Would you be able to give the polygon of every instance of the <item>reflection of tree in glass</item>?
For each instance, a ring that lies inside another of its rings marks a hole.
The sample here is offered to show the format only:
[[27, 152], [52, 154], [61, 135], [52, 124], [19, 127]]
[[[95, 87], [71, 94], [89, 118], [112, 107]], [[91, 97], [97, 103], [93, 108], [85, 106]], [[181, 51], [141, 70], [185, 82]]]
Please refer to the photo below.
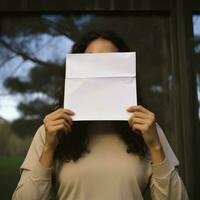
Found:
[[[2, 19], [2, 35], [0, 38], [0, 45], [3, 47], [1, 51], [0, 58], [1, 66], [14, 56], [22, 57], [24, 62], [31, 62], [33, 66], [28, 72], [27, 76], [22, 77], [24, 72], [20, 72], [20, 78], [17, 76], [11, 76], [5, 81], [5, 85], [10, 92], [22, 94], [26, 98], [17, 106], [23, 116], [13, 122], [14, 129], [21, 135], [33, 134], [35, 129], [41, 124], [43, 116], [51, 109], [51, 106], [55, 99], [55, 95], [58, 91], [58, 87], [62, 84], [65, 54], [69, 51], [69, 46], [85, 31], [96, 28], [101, 29], [112, 29], [120, 34], [130, 45], [133, 51], [137, 51], [137, 75], [139, 94], [139, 102], [150, 109], [157, 114], [159, 121], [165, 123], [169, 133], [174, 131], [170, 130], [173, 127], [171, 122], [172, 108], [170, 99], [171, 89], [171, 63], [169, 39], [169, 22], [167, 17], [163, 16], [133, 16], [129, 14], [124, 15], [108, 14], [90, 15], [72, 15], [64, 16], [58, 15], [47, 15], [28, 17], [19, 17], [15, 18], [9, 17]], [[71, 41], [70, 45], [66, 41]], [[162, 109], [167, 106], [167, 110]]]
[[[56, 49], [64, 52], [56, 51], [55, 41], [62, 37], [72, 41], [77, 39], [80, 35], [80, 31], [77, 25], [82, 26], [88, 23], [89, 18], [86, 16], [85, 21], [81, 16], [77, 17], [69, 16], [64, 17], [57, 15], [43, 15], [45, 16], [21, 17], [14, 18], [12, 17], [7, 17], [2, 20], [2, 34], [0, 38], [1, 52], [1, 67], [5, 66], [11, 59], [18, 58], [22, 59], [18, 67], [22, 67], [25, 62], [29, 61], [32, 65], [24, 76], [23, 72], [18, 76], [15, 75], [16, 69], [14, 70], [10, 67], [11, 74], [4, 82], [5, 87], [12, 93], [18, 93], [24, 95], [24, 100], [18, 104], [18, 108], [22, 115], [19, 119], [13, 121], [12, 126], [19, 135], [24, 136], [33, 133], [36, 128], [40, 125], [45, 114], [50, 111], [55, 100], [55, 96], [58, 91], [59, 86], [63, 83], [64, 56], [67, 52], [70, 46], [66, 47], [63, 47], [64, 44], [57, 44], [62, 47]], [[60, 39], [61, 41], [65, 39]]]
[[200, 15], [194, 15], [193, 18], [193, 25], [194, 41], [194, 49], [196, 54], [200, 54]]

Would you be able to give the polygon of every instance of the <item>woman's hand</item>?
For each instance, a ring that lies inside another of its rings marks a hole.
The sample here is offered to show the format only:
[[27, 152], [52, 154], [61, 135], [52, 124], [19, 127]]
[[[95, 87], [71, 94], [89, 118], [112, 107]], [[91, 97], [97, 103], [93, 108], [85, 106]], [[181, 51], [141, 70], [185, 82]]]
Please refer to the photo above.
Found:
[[71, 127], [73, 123], [70, 115], [74, 115], [75, 114], [72, 110], [60, 108], [55, 111], [45, 116], [44, 120], [43, 120], [45, 128], [46, 134], [45, 146], [54, 150], [58, 144], [61, 131], [63, 131], [66, 133], [71, 132]]
[[159, 138], [157, 132], [156, 125], [156, 121], [155, 114], [151, 112], [142, 106], [140, 105], [138, 106], [131, 106], [128, 108], [127, 109], [128, 112], [132, 112], [133, 113], [131, 117], [129, 118], [128, 122], [130, 127], [132, 127], [132, 130], [136, 129], [135, 133], [142, 134], [142, 135], [147, 146], [150, 148], [160, 144]]
[[135, 133], [140, 134], [143, 136], [144, 140], [150, 151], [151, 156], [153, 165], [154, 164], [159, 163], [163, 161], [165, 157], [165, 155], [160, 142], [157, 131], [156, 126], [156, 121], [155, 114], [151, 112], [142, 106], [141, 105], [137, 106], [131, 106], [128, 108], [127, 109], [128, 112], [133, 112], [132, 116], [131, 116], [128, 121], [130, 128], [131, 126], [133, 130], [136, 129]]

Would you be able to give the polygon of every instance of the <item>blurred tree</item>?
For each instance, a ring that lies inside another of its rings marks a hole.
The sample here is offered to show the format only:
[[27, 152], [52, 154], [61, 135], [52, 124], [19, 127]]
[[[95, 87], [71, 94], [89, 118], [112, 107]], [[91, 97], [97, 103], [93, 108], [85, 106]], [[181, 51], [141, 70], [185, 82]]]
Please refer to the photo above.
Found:
[[[40, 66], [37, 66], [31, 69], [28, 75], [29, 79], [28, 81], [23, 81], [17, 77], [13, 77], [7, 78], [4, 84], [9, 91], [13, 93], [19, 93], [28, 95], [33, 96], [27, 101], [20, 102], [18, 106], [18, 110], [22, 113], [22, 117], [13, 121], [12, 126], [15, 131], [18, 135], [25, 136], [30, 134], [31, 130], [35, 130], [41, 123], [43, 118], [48, 112], [52, 111], [55, 102], [59, 94], [58, 93], [60, 87], [63, 82], [63, 75], [62, 70], [65, 68], [62, 66], [53, 66], [44, 65]], [[33, 94], [37, 94], [38, 98], [34, 98]], [[26, 124], [27, 129], [21, 128]]]
[[[76, 40], [79, 36], [80, 32], [76, 24], [82, 17], [65, 16], [65, 17], [57, 15], [43, 15], [41, 16], [35, 16], [27, 18], [24, 17], [12, 18], [7, 17], [1, 21], [3, 28], [0, 39], [0, 45], [4, 47], [1, 51], [1, 61], [3, 61], [0, 66], [3, 66], [13, 58], [18, 56], [24, 60], [22, 61], [30, 61], [35, 65], [30, 70], [27, 76], [26, 80], [24, 80], [20, 77], [11, 76], [5, 80], [4, 85], [11, 93], [24, 95], [24, 100], [18, 104], [18, 109], [21, 113], [21, 117], [13, 121], [11, 125], [15, 133], [17, 133], [20, 137], [24, 137], [34, 133], [34, 132], [42, 122], [43, 117], [49, 112], [53, 110], [54, 104], [58, 96], [59, 89], [63, 83], [64, 75], [64, 57], [62, 61], [55, 60], [53, 61], [47, 60], [45, 61], [35, 55], [35, 51], [44, 47], [38, 43], [42, 42], [36, 38], [41, 34], [48, 34], [54, 37], [62, 35], [72, 40]], [[31, 47], [31, 41], [35, 40], [35, 48]]]

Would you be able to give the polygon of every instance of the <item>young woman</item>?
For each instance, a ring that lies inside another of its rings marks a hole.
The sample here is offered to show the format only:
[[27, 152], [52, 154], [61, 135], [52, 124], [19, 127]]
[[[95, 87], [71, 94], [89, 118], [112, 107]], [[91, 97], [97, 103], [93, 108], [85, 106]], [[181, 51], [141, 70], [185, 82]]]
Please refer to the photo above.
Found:
[[[71, 110], [63, 108], [63, 92], [62, 90], [58, 106], [55, 111], [45, 116], [43, 125], [41, 125], [35, 135], [26, 157], [21, 167], [21, 177], [12, 197], [13, 200], [43, 200], [50, 199], [53, 188], [58, 200], [142, 200], [147, 187], [150, 187], [152, 200], [179, 200], [188, 199], [187, 192], [175, 166], [179, 164], [164, 136], [162, 130], [156, 122], [156, 115], [141, 105], [137, 106], [130, 105], [126, 111], [131, 114], [128, 122], [114, 121], [101, 121], [73, 122], [73, 115], [77, 114]], [[125, 52], [130, 51], [124, 41], [114, 33], [109, 31], [103, 32], [91, 32], [84, 35], [72, 48], [72, 53], [88, 53]]]

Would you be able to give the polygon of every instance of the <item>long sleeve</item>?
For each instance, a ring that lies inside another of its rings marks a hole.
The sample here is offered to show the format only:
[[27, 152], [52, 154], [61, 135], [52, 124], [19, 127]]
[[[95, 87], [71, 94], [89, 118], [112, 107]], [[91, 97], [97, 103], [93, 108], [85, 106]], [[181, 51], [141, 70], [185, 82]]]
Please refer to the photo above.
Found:
[[152, 200], [175, 200], [173, 199], [180, 200], [189, 200], [188, 195], [182, 180], [178, 173], [177, 169], [172, 165], [171, 165], [169, 161], [165, 158], [164, 161], [158, 164], [153, 164], [151, 165], [152, 169], [152, 174], [150, 182], [150, 187]]
[[38, 200], [42, 199], [43, 200], [47, 200], [51, 199], [51, 197], [50, 192], [51, 194], [52, 177], [53, 167], [50, 168], [46, 168], [41, 165], [39, 161], [40, 155], [41, 155], [45, 139], [45, 133], [44, 128], [42, 125], [37, 131], [33, 139], [28, 152], [24, 161], [20, 168], [20, 170], [21, 176], [16, 188], [12, 196], [12, 200]]

